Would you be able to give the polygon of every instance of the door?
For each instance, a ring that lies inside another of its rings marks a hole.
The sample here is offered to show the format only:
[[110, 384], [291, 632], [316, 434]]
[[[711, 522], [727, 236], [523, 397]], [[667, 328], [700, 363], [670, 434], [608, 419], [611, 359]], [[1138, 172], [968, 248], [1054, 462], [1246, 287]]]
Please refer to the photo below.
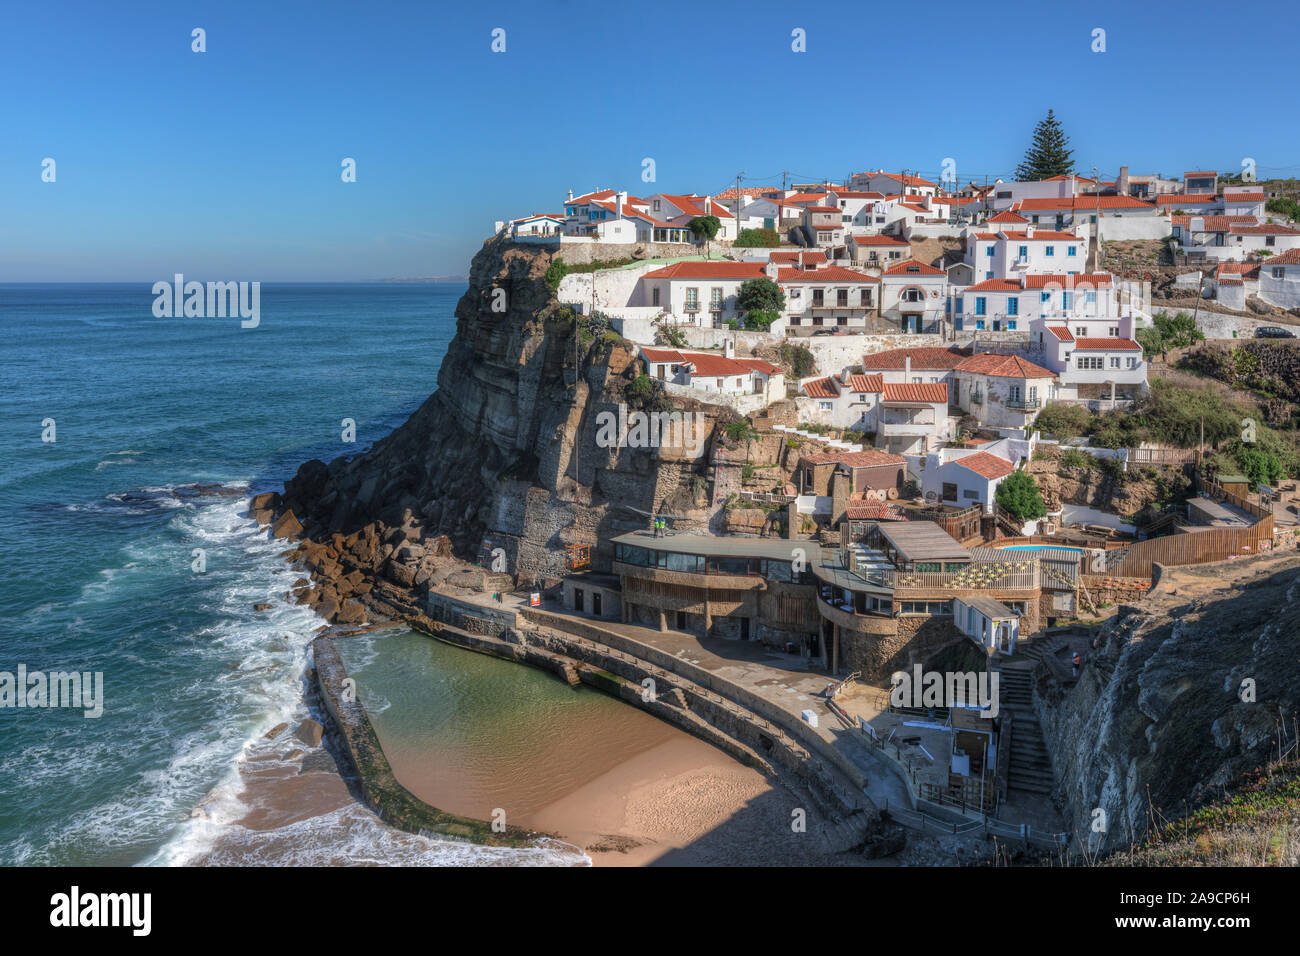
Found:
[[746, 641], [750, 640], [750, 618], [740, 618], [740, 634], [741, 640]]
[[574, 588], [574, 600], [575, 610], [582, 612], [584, 611], [584, 591], [580, 588]]
[[592, 599], [592, 613], [596, 616], [600, 616], [602, 611], [602, 595], [597, 592], [593, 592]]

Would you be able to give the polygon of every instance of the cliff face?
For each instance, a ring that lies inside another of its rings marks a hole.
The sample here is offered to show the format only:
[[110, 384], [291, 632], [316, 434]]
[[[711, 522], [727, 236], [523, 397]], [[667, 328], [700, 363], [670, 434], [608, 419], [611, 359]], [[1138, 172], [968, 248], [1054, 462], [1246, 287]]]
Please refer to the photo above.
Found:
[[[1146, 832], [1153, 810], [1168, 820], [1193, 809], [1256, 768], [1294, 743], [1300, 702], [1300, 669], [1295, 648], [1300, 637], [1300, 558], [1283, 556], [1183, 569], [1165, 569], [1155, 590], [1139, 605], [1125, 606], [1100, 634], [1096, 651], [1086, 662], [1077, 685], [1068, 691], [1042, 684], [1040, 713], [1072, 830], [1088, 835], [1097, 807], [1105, 811], [1107, 827], [1100, 849], [1113, 849]], [[1243, 681], [1253, 681], [1253, 699], [1243, 699]]]
[[[470, 561], [482, 554], [484, 541], [506, 552], [505, 574], [524, 580], [561, 570], [564, 545], [606, 542], [610, 536], [647, 525], [649, 513], [665, 508], [683, 517], [678, 527], [707, 526], [705, 470], [708, 454], [693, 462], [674, 449], [597, 447], [598, 412], [638, 403], [623, 392], [635, 375], [634, 353], [618, 336], [559, 307], [542, 277], [553, 257], [550, 252], [492, 240], [472, 260], [470, 287], [456, 308], [457, 331], [438, 373], [438, 389], [407, 422], [361, 456], [304, 464], [279, 499], [259, 503], [267, 517], [281, 514], [282, 537], [303, 537], [303, 563], [326, 578], [337, 594], [308, 594], [306, 604], [323, 598], [345, 607], [350, 596], [348, 574], [359, 570], [357, 581], [374, 575], [407, 589], [446, 575], [451, 553]], [[702, 436], [711, 436], [713, 422], [731, 415], [726, 409], [677, 401], [672, 406], [702, 416]], [[608, 558], [608, 545], [592, 555], [597, 565]], [[291, 510], [302, 531], [282, 516]]]

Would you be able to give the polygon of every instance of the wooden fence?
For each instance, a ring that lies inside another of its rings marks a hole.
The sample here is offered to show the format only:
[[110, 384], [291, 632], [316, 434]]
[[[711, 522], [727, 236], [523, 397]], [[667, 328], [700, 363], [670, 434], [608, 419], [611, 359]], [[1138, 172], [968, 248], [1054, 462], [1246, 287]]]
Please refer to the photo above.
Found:
[[1150, 579], [1155, 563], [1173, 566], [1216, 562], [1236, 557], [1253, 555], [1271, 549], [1274, 520], [1271, 510], [1225, 490], [1221, 485], [1204, 479], [1198, 479], [1199, 490], [1212, 499], [1226, 502], [1258, 519], [1252, 526], [1237, 528], [1209, 528], [1204, 530], [1180, 532], [1131, 544], [1107, 552], [1107, 576]]
[[1130, 466], [1184, 465], [1197, 462], [1198, 451], [1194, 449], [1170, 448], [1129, 448], [1127, 452], [1127, 461]]

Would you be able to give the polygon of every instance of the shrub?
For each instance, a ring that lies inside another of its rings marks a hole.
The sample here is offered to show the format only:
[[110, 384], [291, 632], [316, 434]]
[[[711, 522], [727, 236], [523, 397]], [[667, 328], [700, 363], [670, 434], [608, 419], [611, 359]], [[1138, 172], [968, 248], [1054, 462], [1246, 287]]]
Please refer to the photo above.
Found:
[[744, 318], [744, 328], [752, 331], [769, 331], [772, 325], [779, 317], [779, 313], [774, 311], [758, 309], [747, 312]]
[[1060, 438], [1074, 438], [1084, 434], [1090, 429], [1093, 417], [1086, 407], [1061, 404], [1049, 404], [1039, 413], [1033, 425], [1041, 431], [1052, 434]]
[[772, 229], [762, 228], [764, 229], [741, 229], [732, 246], [744, 248], [774, 248], [780, 246], [780, 238], [776, 231]]
[[544, 281], [552, 293], [556, 292], [560, 283], [564, 277], [569, 272], [569, 268], [563, 260], [557, 257], [549, 265], [544, 276]]
[[1038, 486], [1033, 477], [1026, 472], [1018, 470], [1009, 475], [998, 485], [995, 496], [998, 505], [1021, 521], [1045, 517], [1046, 511]]
[[790, 342], [785, 342], [780, 347], [778, 355], [781, 364], [790, 371], [795, 378], [802, 378], [814, 374], [816, 370], [816, 361], [811, 351], [805, 346]]

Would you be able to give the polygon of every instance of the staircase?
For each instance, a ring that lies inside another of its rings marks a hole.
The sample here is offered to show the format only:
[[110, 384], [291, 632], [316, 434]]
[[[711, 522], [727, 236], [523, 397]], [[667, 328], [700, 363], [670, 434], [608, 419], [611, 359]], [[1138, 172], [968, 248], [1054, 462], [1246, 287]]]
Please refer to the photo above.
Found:
[[1037, 716], [1033, 708], [1033, 667], [1003, 666], [999, 672], [999, 696], [1001, 709], [1010, 712], [1012, 720], [1007, 788], [1040, 794], [1050, 794], [1055, 785], [1050, 760]]
[[874, 817], [870, 813], [855, 813], [840, 821], [826, 821], [822, 828], [822, 835], [830, 851], [834, 853], [846, 852], [861, 847], [873, 825]]

